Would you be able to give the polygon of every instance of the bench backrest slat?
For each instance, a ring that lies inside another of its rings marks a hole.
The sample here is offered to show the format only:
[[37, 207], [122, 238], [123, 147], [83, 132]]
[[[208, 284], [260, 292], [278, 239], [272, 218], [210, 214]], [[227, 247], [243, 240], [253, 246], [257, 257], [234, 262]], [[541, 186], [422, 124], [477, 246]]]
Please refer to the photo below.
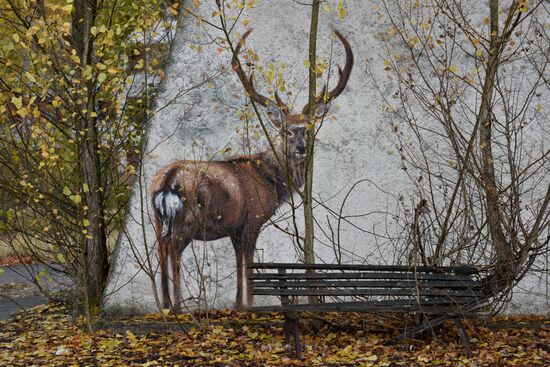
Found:
[[357, 279], [396, 279], [415, 280], [466, 281], [473, 280], [470, 276], [447, 274], [429, 274], [398, 272], [400, 273], [382, 272], [355, 272], [351, 273], [345, 272], [333, 272], [329, 273], [286, 273], [284, 276], [276, 273], [255, 273], [250, 276], [250, 279], [255, 280], [264, 279], [262, 280], [299, 279], [320, 279], [324, 280], [335, 279], [350, 279], [348, 280]]
[[342, 271], [379, 271], [402, 272], [410, 272], [445, 273], [451, 273], [467, 275], [479, 273], [479, 269], [475, 267], [467, 266], [454, 267], [450, 266], [413, 266], [415, 267], [399, 265], [372, 265], [350, 264], [305, 264], [283, 263], [254, 263], [249, 266], [252, 269], [279, 269], [283, 268], [287, 270], [319, 270]]
[[487, 298], [484, 292], [483, 283], [479, 277], [478, 269], [473, 267], [435, 267], [421, 266], [417, 267], [384, 265], [348, 265], [318, 264], [314, 265], [269, 263], [255, 263], [250, 267], [255, 270], [249, 277], [254, 295], [280, 296], [284, 307], [290, 305], [289, 297], [322, 296], [346, 299], [346, 306], [353, 302], [349, 297], [360, 297], [354, 299], [364, 299], [361, 307], [365, 305], [365, 299], [371, 305], [389, 307], [417, 307], [421, 305], [453, 307], [466, 304], [475, 303]]
[[321, 281], [317, 280], [312, 280], [298, 281], [285, 279], [276, 281], [266, 280], [255, 280], [251, 282], [252, 288], [276, 288], [280, 287], [293, 288], [379, 288], [441, 288], [464, 289], [473, 289], [481, 287], [481, 282], [471, 280], [451, 281], [444, 281], [434, 280], [430, 281], [402, 280], [393, 281], [383, 280], [360, 281], [356, 280], [346, 280], [342, 281], [326, 280]]

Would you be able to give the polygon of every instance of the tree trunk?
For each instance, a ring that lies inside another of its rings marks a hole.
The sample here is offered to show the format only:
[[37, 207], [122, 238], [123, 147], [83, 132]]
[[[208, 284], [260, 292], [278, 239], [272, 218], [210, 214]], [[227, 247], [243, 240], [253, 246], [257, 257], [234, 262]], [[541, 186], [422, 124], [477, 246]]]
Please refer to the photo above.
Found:
[[[87, 95], [79, 110], [75, 111], [76, 136], [80, 146], [80, 166], [83, 186], [84, 200], [87, 210], [83, 210], [83, 216], [87, 221], [86, 231], [83, 242], [82, 268], [80, 272], [86, 306], [94, 307], [99, 306], [106, 282], [109, 269], [107, 244], [104, 221], [104, 204], [100, 166], [99, 143], [97, 129], [97, 120], [92, 114], [96, 109], [96, 103], [94, 95], [94, 79], [87, 81]], [[95, 22], [97, 7], [97, 0], [74, 0], [72, 19], [72, 37], [73, 45], [80, 60], [81, 66], [90, 65], [92, 61], [93, 40], [90, 31]]]
[[499, 206], [499, 190], [497, 186], [494, 168], [494, 161], [492, 149], [492, 115], [491, 106], [500, 56], [504, 40], [499, 33], [499, 0], [490, 0], [490, 47], [480, 109], [478, 114], [479, 130], [479, 146], [481, 153], [482, 170], [481, 176], [486, 203], [487, 223], [496, 254], [495, 272], [491, 280], [491, 288], [494, 293], [498, 293], [509, 284], [510, 277], [515, 277], [516, 259], [510, 241], [507, 240], [503, 230], [503, 219], [501, 210]]
[[[312, 189], [313, 185], [314, 142], [316, 125], [315, 114], [316, 88], [316, 45], [320, 0], [313, 0], [312, 7], [309, 42], [309, 114], [308, 118], [309, 122], [307, 132], [306, 148], [307, 154], [305, 182], [304, 197], [303, 196], [304, 208], [305, 231], [304, 246], [304, 262], [307, 264], [315, 264], [314, 241], [313, 199]], [[309, 302], [315, 304], [318, 300], [316, 296], [309, 296]]]

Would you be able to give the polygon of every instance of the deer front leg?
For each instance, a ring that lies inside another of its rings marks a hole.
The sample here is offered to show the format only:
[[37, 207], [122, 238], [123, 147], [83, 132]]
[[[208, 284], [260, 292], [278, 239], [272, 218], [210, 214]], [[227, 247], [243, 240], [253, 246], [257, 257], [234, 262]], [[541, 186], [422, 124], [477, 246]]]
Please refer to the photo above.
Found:
[[242, 244], [239, 238], [231, 237], [233, 244], [235, 252], [236, 258], [237, 288], [236, 293], [236, 298], [234, 306], [237, 310], [243, 310], [243, 272], [244, 250]]
[[245, 265], [244, 263], [246, 278], [245, 280], [246, 282], [247, 306], [249, 307], [253, 306], [253, 297], [251, 284], [250, 280], [250, 276], [253, 274], [253, 270], [248, 267], [253, 263], [255, 250], [255, 244], [247, 245], [245, 256]]

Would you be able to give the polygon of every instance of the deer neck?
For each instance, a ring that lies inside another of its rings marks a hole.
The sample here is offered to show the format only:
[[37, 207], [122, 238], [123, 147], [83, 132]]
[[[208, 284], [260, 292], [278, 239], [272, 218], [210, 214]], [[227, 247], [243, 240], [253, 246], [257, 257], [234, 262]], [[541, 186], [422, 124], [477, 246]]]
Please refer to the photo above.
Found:
[[277, 179], [282, 181], [285, 187], [288, 187], [290, 181], [291, 187], [283, 199], [285, 200], [297, 189], [302, 187], [305, 182], [305, 160], [296, 158], [293, 154], [287, 155], [283, 141], [279, 138], [274, 141], [275, 152], [271, 149], [269, 149], [265, 152], [262, 155], [267, 164], [269, 164], [277, 174]]

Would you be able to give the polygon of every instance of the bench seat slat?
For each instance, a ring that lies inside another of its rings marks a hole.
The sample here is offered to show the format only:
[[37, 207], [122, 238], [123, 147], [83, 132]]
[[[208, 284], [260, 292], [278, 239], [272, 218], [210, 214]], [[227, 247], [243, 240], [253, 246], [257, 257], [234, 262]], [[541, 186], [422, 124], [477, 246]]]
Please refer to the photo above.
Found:
[[[403, 308], [433, 306], [440, 306], [454, 309], [458, 308], [462, 309], [470, 306], [468, 305], [482, 303], [481, 301], [476, 300], [472, 302], [472, 298], [440, 298], [431, 298], [427, 300], [414, 298], [405, 298], [388, 300], [388, 299], [377, 300], [377, 299], [354, 301], [347, 301], [329, 302], [313, 304], [306, 303], [302, 304], [292, 304], [287, 306], [291, 307], [298, 307], [304, 310], [311, 308], [317, 308], [322, 309], [326, 308], [331, 310], [333, 309], [338, 310], [338, 305], [344, 305], [351, 308], [360, 308], [366, 306], [376, 308], [395, 307], [402, 306]], [[267, 306], [254, 306], [249, 308], [249, 310], [254, 311], [257, 309], [268, 309], [272, 308], [278, 311], [284, 311], [286, 306], [278, 305], [271, 305]]]
[[353, 303], [333, 303], [329, 304], [309, 304], [281, 306], [258, 306], [248, 309], [254, 312], [297, 312], [301, 311], [314, 312], [329, 312], [333, 311], [338, 312], [406, 312], [404, 313], [420, 312], [428, 314], [445, 314], [450, 316], [454, 315], [464, 317], [471, 317], [476, 314], [473, 312], [469, 312], [456, 306], [432, 305], [393, 305], [380, 305], [368, 303], [353, 304]]
[[331, 279], [335, 280], [340, 279], [375, 279], [379, 280], [386, 279], [425, 280], [460, 281], [469, 281], [473, 279], [469, 276], [465, 276], [449, 274], [430, 274], [398, 273], [357, 272], [351, 273], [336, 272], [332, 273], [288, 273], [284, 274], [270, 273], [255, 273], [250, 275], [250, 279], [255, 280], [303, 279]]
[[[375, 295], [384, 296], [414, 296], [418, 293], [416, 288], [404, 289], [391, 289], [375, 288], [353, 289], [325, 289], [321, 288], [311, 289], [271, 289], [253, 288], [252, 294], [257, 295], [276, 295], [299, 296], [307, 296], [311, 295], [322, 296], [360, 296]], [[445, 289], [421, 289], [419, 293], [420, 297], [437, 296], [446, 296], [453, 297], [457, 296], [462, 297], [482, 297], [484, 293], [470, 290], [462, 290], [458, 291]]]
[[457, 281], [442, 281], [434, 280], [426, 281], [404, 280], [393, 281], [383, 280], [362, 281], [352, 280], [339, 281], [329, 280], [324, 281], [308, 280], [291, 280], [290, 279], [277, 281], [269, 280], [255, 280], [250, 283], [253, 288], [278, 288], [282, 287], [295, 288], [359, 288], [410, 288], [414, 287], [425, 288], [441, 288], [464, 289], [471, 289], [478, 288], [482, 286], [481, 282], [471, 280]]

